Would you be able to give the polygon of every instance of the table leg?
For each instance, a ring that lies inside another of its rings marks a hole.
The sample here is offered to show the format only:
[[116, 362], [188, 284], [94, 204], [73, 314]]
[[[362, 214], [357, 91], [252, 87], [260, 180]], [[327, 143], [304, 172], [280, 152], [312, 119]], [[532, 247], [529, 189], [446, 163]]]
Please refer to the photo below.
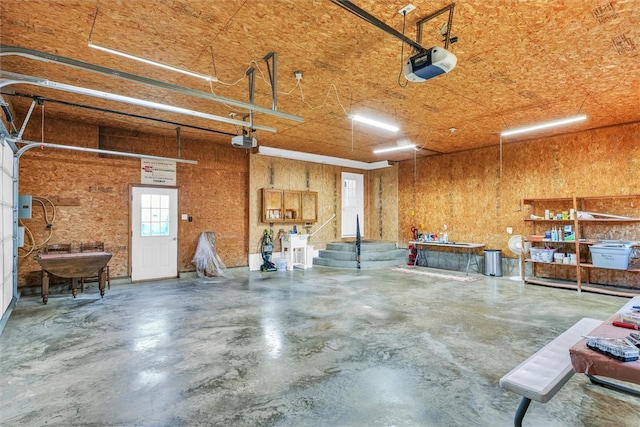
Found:
[[480, 268], [478, 261], [478, 251], [477, 249], [473, 249], [474, 263], [476, 267], [476, 271], [477, 273], [481, 273]]
[[599, 385], [603, 387], [618, 391], [637, 396], [640, 396], [640, 390], [609, 381], [602, 378], [587, 374], [586, 374], [592, 383]]
[[99, 272], [99, 288], [101, 297], [103, 297], [105, 292], [106, 273], [103, 267]]
[[42, 270], [42, 288], [41, 293], [42, 299], [44, 304], [47, 304], [48, 300], [49, 281], [49, 277], [46, 271]]
[[468, 277], [468, 272], [470, 264], [471, 250], [471, 248], [468, 248], [467, 255], [467, 259], [466, 274]]
[[78, 297], [77, 296], [77, 285], [78, 279], [76, 278], [72, 278], [71, 289], [73, 297], [74, 298]]
[[424, 267], [428, 266], [426, 253], [426, 249], [420, 249], [418, 245], [416, 245], [416, 257], [414, 261], [414, 266], [418, 265], [418, 261], [420, 257], [424, 259]]

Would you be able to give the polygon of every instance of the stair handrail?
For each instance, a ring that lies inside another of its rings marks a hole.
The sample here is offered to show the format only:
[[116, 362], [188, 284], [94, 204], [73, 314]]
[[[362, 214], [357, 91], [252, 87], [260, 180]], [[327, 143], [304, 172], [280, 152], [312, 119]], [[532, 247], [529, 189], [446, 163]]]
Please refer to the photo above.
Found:
[[320, 226], [316, 231], [311, 234], [309, 238], [313, 237], [316, 233], [317, 233], [331, 221], [337, 216], [335, 213], [331, 216], [331, 217]]

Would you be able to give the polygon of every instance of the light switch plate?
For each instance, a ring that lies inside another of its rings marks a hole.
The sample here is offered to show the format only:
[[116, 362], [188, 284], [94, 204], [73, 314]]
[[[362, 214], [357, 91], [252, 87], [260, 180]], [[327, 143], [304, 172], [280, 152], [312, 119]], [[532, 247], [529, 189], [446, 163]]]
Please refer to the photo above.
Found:
[[188, 214], [182, 214], [181, 217], [182, 220], [188, 220]]

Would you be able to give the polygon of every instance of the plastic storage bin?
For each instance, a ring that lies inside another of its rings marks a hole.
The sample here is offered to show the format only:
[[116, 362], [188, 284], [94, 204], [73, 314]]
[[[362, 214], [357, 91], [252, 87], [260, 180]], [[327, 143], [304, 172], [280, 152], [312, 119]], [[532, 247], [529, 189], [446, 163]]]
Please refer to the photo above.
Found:
[[502, 277], [502, 257], [501, 250], [493, 249], [484, 249], [485, 271], [485, 275], [489, 276]]
[[556, 249], [537, 248], [533, 247], [530, 250], [531, 256], [531, 260], [535, 262], [552, 263], [554, 254], [556, 251]]
[[611, 269], [624, 270], [628, 268], [630, 254], [632, 248], [624, 245], [593, 245], [589, 247], [591, 252], [592, 262], [594, 267]]

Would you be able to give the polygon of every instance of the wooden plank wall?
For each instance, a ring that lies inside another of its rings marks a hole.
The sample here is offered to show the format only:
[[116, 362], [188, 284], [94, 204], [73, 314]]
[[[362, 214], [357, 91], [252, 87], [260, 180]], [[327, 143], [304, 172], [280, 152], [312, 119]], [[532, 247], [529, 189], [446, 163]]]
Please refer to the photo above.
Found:
[[[113, 252], [114, 256], [110, 264], [112, 277], [128, 276], [129, 260], [129, 197], [130, 185], [140, 183], [140, 159], [114, 156], [101, 157], [97, 154], [51, 149], [34, 148], [26, 152], [21, 158], [19, 181], [20, 193], [60, 200], [73, 200], [73, 203], [58, 204], [50, 242], [70, 242], [76, 251], [82, 241], [105, 241], [106, 250]], [[192, 260], [200, 233], [204, 231], [216, 232], [219, 253], [227, 267], [246, 265], [248, 198], [249, 154], [230, 145], [228, 138], [213, 135], [210, 139], [181, 138], [181, 158], [199, 161], [197, 165], [177, 164], [177, 183], [179, 190], [179, 213], [185, 213], [194, 218], [192, 222], [179, 220], [179, 271], [194, 271]], [[177, 158], [177, 140], [169, 134], [160, 135], [80, 124], [66, 121], [46, 120], [44, 138], [46, 142], [97, 148], [101, 145], [111, 150], [141, 153]], [[34, 253], [28, 254], [21, 249], [19, 264], [19, 286], [39, 284], [39, 267], [33, 259]], [[33, 234], [35, 243], [41, 243], [48, 237], [43, 210], [40, 204], [34, 202], [33, 219], [23, 221]], [[40, 119], [35, 113], [25, 135], [26, 140], [42, 141]]]
[[[365, 211], [364, 226], [366, 239], [396, 241], [397, 232], [397, 182], [397, 166], [371, 171], [364, 171], [323, 164], [313, 163], [265, 156], [256, 154], [251, 156], [250, 208], [251, 212], [249, 219], [249, 253], [260, 253], [260, 240], [266, 228], [271, 228], [275, 236], [281, 228], [288, 232], [293, 228], [294, 223], [261, 223], [261, 188], [271, 188], [289, 190], [306, 190], [318, 192], [318, 221], [306, 229], [302, 223], [296, 223], [299, 232], [313, 233], [335, 213], [336, 218], [319, 231], [310, 241], [315, 249], [324, 249], [327, 243], [341, 240], [341, 172], [361, 173], [364, 177], [365, 193]], [[279, 241], [274, 250], [280, 251]]]
[[[267, 225], [260, 221], [260, 188], [267, 187], [318, 191], [319, 221], [307, 231], [312, 232], [335, 212], [339, 217], [314, 237], [312, 242], [318, 250], [331, 241], [340, 240], [340, 174], [343, 170], [364, 173], [367, 239], [399, 241], [400, 246], [406, 246], [411, 239], [411, 227], [416, 226], [423, 232], [439, 232], [447, 224], [450, 241], [480, 242], [491, 248], [502, 249], [504, 256], [508, 256], [506, 227], [513, 227], [515, 234], [526, 233], [519, 204], [522, 198], [640, 194], [640, 147], [640, 124], [630, 124], [520, 143], [503, 143], [502, 157], [498, 146], [403, 162], [390, 168], [366, 172], [326, 165], [267, 157], [231, 147], [227, 138], [218, 136], [198, 140], [188, 137], [182, 139], [181, 154], [183, 158], [198, 160], [198, 165], [178, 165], [178, 183], [180, 190], [180, 212], [193, 216], [194, 222], [180, 221], [179, 271], [193, 271], [192, 258], [199, 234], [204, 231], [215, 231], [218, 238], [218, 252], [227, 266], [246, 266], [248, 254], [259, 252], [259, 239]], [[85, 240], [105, 240], [108, 250], [114, 252], [112, 275], [116, 277], [128, 275], [129, 186], [140, 182], [139, 159], [102, 157], [95, 154], [33, 148], [21, 158], [20, 193], [43, 196], [58, 200], [53, 241], [69, 241], [76, 247]], [[47, 120], [44, 141], [90, 147], [107, 146], [124, 150], [173, 157], [178, 152], [175, 140], [170, 136], [93, 126], [59, 120]], [[24, 221], [39, 243], [47, 236], [42, 208], [35, 204], [33, 219]], [[31, 255], [19, 261], [20, 286], [24, 286], [30, 273], [39, 269]], [[39, 117], [35, 114], [25, 136], [26, 140], [41, 140]], [[625, 276], [622, 280], [635, 284], [640, 275]], [[609, 213], [628, 215], [634, 212], [619, 212], [601, 207]], [[274, 224], [276, 234], [281, 225]]]
[[[514, 257], [507, 247], [509, 236], [506, 232], [506, 227], [513, 227], [515, 234], [530, 234], [522, 220], [524, 212], [519, 211], [522, 198], [536, 198], [586, 196], [640, 194], [640, 124], [635, 123], [513, 144], [503, 143], [502, 162], [498, 145], [482, 149], [420, 159], [401, 163], [399, 173], [399, 243], [407, 245], [411, 238], [411, 227], [416, 226], [423, 232], [440, 232], [447, 223], [450, 241], [485, 243], [487, 248], [501, 249], [504, 256]], [[622, 211], [614, 205], [598, 206], [599, 212], [640, 217], [640, 208]], [[623, 281], [640, 287], [640, 275], [625, 275]], [[636, 229], [632, 234], [640, 241], [640, 230]]]

